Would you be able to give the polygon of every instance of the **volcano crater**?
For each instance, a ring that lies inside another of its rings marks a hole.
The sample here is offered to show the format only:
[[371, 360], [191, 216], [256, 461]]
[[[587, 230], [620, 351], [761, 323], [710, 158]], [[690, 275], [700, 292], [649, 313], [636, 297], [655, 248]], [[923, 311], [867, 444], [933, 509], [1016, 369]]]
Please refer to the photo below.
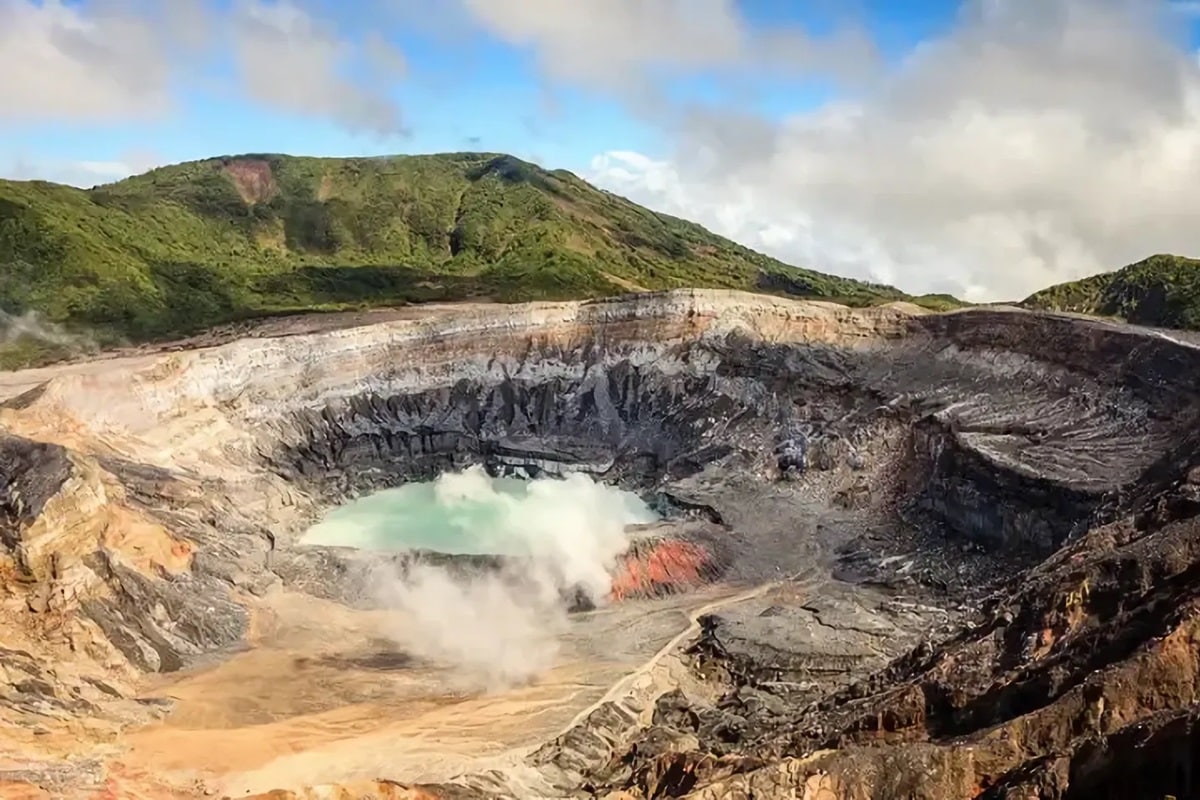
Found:
[[[583, 785], [646, 793], [681, 768], [699, 784], [732, 785], [760, 774], [801, 787], [814, 773], [744, 760], [749, 753], [786, 760], [861, 739], [862, 719], [831, 710], [830, 697], [875, 706], [896, 738], [943, 713], [946, 731], [962, 737], [1058, 701], [1051, 691], [984, 714], [970, 696], [928, 691], [911, 719], [890, 691], [1002, 619], [1014, 652], [1038, 653], [1049, 599], [1021, 603], [1014, 575], [1056, 575], [1054, 559], [1128, 518], [1149, 532], [1192, 514], [1200, 348], [1134, 328], [996, 308], [934, 314], [899, 304], [862, 310], [728, 292], [680, 291], [593, 302], [425, 307], [275, 329], [201, 350], [153, 352], [0, 375], [0, 552], [9, 575], [4, 603], [18, 623], [4, 650], [11, 680], [0, 702], [21, 762], [0, 777], [77, 791], [113, 780], [152, 794], [194, 785], [233, 795], [326, 785], [362, 787], [378, 779], [439, 784], [478, 796], [565, 797]], [[628, 529], [602, 597], [561, 585], [569, 611], [544, 672], [520, 685], [481, 692], [447, 680], [445, 667], [396, 647], [390, 606], [377, 590], [380, 569], [402, 581], [416, 569], [436, 569], [458, 582], [507, 571], [509, 557], [304, 545], [302, 535], [329, 508], [373, 492], [475, 468], [496, 476], [557, 479], [577, 473], [642, 496], [664, 519]], [[820, 768], [845, 784], [870, 754]], [[687, 759], [704, 752], [722, 766], [706, 773]], [[121, 746], [120, 768], [95, 753]], [[92, 719], [85, 741], [67, 723]], [[998, 670], [1018, 656], [990, 654]]]

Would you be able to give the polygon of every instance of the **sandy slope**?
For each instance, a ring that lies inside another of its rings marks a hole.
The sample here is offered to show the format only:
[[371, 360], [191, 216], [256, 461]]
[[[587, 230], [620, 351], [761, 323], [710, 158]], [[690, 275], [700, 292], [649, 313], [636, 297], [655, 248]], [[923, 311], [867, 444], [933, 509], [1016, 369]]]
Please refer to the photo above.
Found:
[[126, 737], [130, 749], [121, 759], [127, 768], [171, 777], [179, 787], [199, 784], [235, 797], [246, 793], [372, 778], [388, 778], [405, 781], [440, 781], [516, 757], [559, 733], [601, 701], [627, 690], [629, 677], [641, 674], [695, 630], [695, 617], [723, 603], [714, 601], [731, 590], [714, 588], [700, 594], [657, 601], [633, 601], [575, 619], [564, 639], [558, 665], [531, 685], [489, 693], [470, 689], [441, 667], [408, 663], [385, 637], [397, 620], [389, 614], [360, 612], [297, 594], [276, 595], [258, 619], [252, 648], [215, 667], [200, 670], [152, 688], [177, 700], [173, 714]]

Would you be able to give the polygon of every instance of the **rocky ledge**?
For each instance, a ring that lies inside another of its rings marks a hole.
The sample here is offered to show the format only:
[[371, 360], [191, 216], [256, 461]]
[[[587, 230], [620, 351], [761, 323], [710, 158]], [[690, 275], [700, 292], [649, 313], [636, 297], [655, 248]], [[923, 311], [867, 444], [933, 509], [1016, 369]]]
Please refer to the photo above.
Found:
[[694, 613], [692, 629], [550, 742], [443, 783], [410, 787], [392, 777], [270, 796], [549, 797], [1060, 798], [1193, 796], [1198, 663], [1196, 630], [1200, 543], [1200, 349], [1153, 332], [1060, 316], [989, 308], [934, 315], [901, 305], [859, 310], [736, 293], [682, 291], [582, 303], [426, 308], [369, 325], [245, 339], [205, 349], [155, 353], [0, 375], [0, 599], [0, 712], [12, 733], [0, 759], [0, 787], [47, 797], [117, 791], [110, 755], [123, 732], [168, 712], [171, 703], [139, 693], [148, 678], [218, 662], [243, 647], [259, 600], [281, 589], [361, 605], [361, 583], [377, 556], [297, 544], [297, 535], [327, 506], [366, 491], [473, 465], [536, 476], [581, 470], [671, 507], [673, 524], [637, 538], [616, 569], [612, 598], [658, 597], [718, 585], [726, 592]]

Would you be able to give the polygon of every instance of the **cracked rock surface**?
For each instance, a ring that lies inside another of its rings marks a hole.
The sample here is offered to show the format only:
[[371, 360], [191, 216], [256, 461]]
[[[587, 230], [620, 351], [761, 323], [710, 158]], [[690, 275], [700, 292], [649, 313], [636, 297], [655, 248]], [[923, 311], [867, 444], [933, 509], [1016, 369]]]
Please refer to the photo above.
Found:
[[[196, 350], [154, 352], [0, 376], [0, 794], [18, 797], [338, 797], [877, 798], [1153, 798], [1194, 796], [1200, 636], [1200, 349], [1162, 334], [1077, 318], [984, 308], [939, 315], [900, 305], [859, 310], [729, 292], [681, 291], [594, 302], [430, 307], [372, 317], [369, 325], [311, 324]], [[498, 473], [540, 476], [579, 470], [637, 492], [669, 513], [665, 522], [630, 532], [632, 545], [614, 569], [612, 603], [599, 609], [576, 604], [561, 667], [538, 686], [491, 698], [436, 689], [437, 672], [379, 644], [368, 624], [384, 613], [368, 589], [372, 574], [431, 562], [463, 575], [495, 570], [503, 559], [419, 553], [385, 555], [298, 545], [298, 536], [325, 508], [361, 493], [478, 464]], [[294, 644], [358, 649], [296, 657]], [[308, 681], [317, 688], [300, 709], [287, 691]], [[420, 751], [416, 729], [442, 744]], [[218, 708], [219, 691], [247, 694]]]

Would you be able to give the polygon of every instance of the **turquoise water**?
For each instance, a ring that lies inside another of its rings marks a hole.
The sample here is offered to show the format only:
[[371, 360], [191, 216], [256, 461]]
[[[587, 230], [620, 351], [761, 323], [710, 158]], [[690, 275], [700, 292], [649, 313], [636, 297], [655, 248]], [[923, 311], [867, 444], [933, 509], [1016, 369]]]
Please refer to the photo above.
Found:
[[595, 482], [583, 475], [571, 475], [564, 479], [526, 480], [490, 477], [479, 467], [445, 475], [433, 481], [379, 491], [333, 509], [301, 538], [303, 543], [392, 551], [424, 549], [454, 554], [551, 555], [561, 546], [614, 541], [628, 524], [651, 522], [659, 518], [637, 495]]

